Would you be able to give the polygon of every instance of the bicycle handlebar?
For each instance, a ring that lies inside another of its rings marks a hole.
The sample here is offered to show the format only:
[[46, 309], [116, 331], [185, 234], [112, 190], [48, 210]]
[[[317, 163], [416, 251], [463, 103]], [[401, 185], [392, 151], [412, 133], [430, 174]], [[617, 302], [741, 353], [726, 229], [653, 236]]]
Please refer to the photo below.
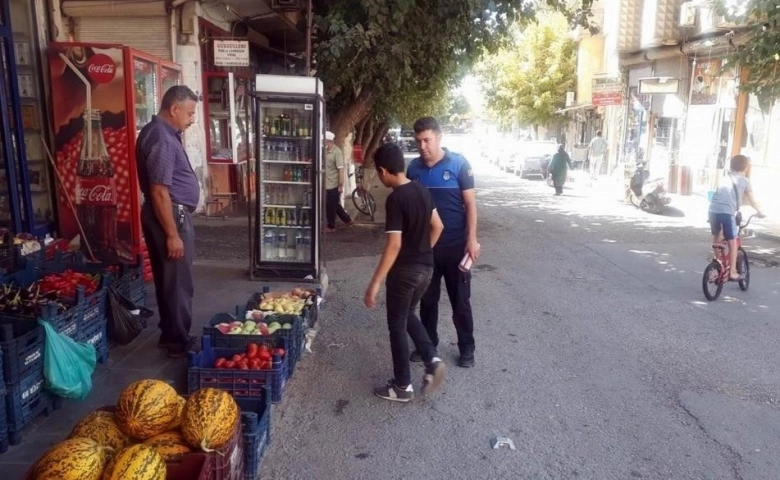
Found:
[[748, 221], [743, 224], [739, 225], [739, 228], [742, 229], [747, 227], [751, 222], [753, 218], [758, 216], [758, 213], [754, 213], [748, 217]]

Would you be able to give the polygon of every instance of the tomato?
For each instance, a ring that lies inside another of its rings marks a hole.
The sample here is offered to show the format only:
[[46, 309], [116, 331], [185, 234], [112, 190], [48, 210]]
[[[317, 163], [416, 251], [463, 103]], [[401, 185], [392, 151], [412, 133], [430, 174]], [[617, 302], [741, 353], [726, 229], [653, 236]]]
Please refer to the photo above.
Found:
[[228, 360], [230, 361], [226, 361], [223, 365], [223, 368], [228, 369], [236, 368], [235, 367], [235, 362], [231, 360]]
[[271, 355], [270, 351], [266, 350], [262, 350], [258, 352], [257, 358], [259, 358], [262, 360], [269, 360], [271, 359]]
[[273, 350], [273, 355], [278, 355], [282, 357], [284, 357], [285, 353], [285, 350], [282, 348], [276, 348], [274, 349]]
[[236, 363], [240, 362], [242, 360], [242, 356], [238, 354], [234, 354], [232, 358], [232, 361]]
[[253, 359], [257, 356], [258, 352], [258, 345], [254, 343], [249, 343], [247, 349], [247, 358], [252, 359]]
[[259, 369], [262, 362], [259, 358], [251, 358], [249, 362], [249, 367], [254, 370], [258, 370]]
[[272, 369], [272, 362], [269, 360], [267, 360], [263, 362], [260, 367], [261, 370], [268, 370]]
[[214, 367], [217, 368], [224, 368], [224, 366], [227, 361], [227, 359], [223, 357], [219, 357], [215, 362]]
[[241, 362], [238, 368], [241, 370], [248, 370], [249, 368], [249, 367], [246, 362]]

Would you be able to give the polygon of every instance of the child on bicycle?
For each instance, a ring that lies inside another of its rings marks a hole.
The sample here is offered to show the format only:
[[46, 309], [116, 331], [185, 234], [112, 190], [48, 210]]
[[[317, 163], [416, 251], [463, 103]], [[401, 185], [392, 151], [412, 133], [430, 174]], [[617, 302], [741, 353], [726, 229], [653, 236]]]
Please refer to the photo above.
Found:
[[756, 209], [759, 219], [764, 217], [759, 206], [754, 197], [749, 179], [745, 176], [749, 168], [749, 158], [743, 155], [736, 155], [730, 159], [729, 172], [721, 180], [711, 200], [709, 207], [709, 221], [713, 238], [713, 247], [721, 242], [724, 237], [727, 242], [729, 251], [730, 272], [729, 281], [736, 281], [742, 280], [737, 268], [737, 257], [736, 238], [739, 232], [736, 220], [736, 216], [743, 199]]

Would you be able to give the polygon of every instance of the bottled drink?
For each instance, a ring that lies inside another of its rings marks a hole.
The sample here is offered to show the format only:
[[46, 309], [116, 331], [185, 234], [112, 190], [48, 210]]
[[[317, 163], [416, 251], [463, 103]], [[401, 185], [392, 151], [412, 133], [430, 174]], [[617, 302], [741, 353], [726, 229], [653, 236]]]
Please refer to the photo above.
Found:
[[[117, 220], [117, 196], [112, 162], [108, 154], [103, 134], [100, 110], [84, 111], [83, 140], [76, 175], [76, 210], [87, 240], [93, 251], [110, 251], [116, 248]], [[92, 128], [88, 133], [88, 126]]]
[[297, 217], [298, 217], [296, 210], [291, 210], [289, 214], [288, 215], [288, 224], [291, 226], [296, 226], [298, 225], [298, 221]]
[[263, 241], [263, 248], [264, 258], [267, 260], [272, 260], [277, 257], [276, 246], [276, 235], [273, 230], [265, 230]]
[[295, 256], [297, 261], [302, 261], [303, 259], [303, 235], [299, 232], [298, 232], [295, 237], [296, 243], [296, 252]]
[[283, 226], [287, 226], [287, 217], [286, 210], [284, 209], [279, 209], [279, 225]]
[[288, 256], [287, 247], [287, 234], [283, 231], [277, 235], [277, 242], [278, 258], [281, 260], [286, 260]]

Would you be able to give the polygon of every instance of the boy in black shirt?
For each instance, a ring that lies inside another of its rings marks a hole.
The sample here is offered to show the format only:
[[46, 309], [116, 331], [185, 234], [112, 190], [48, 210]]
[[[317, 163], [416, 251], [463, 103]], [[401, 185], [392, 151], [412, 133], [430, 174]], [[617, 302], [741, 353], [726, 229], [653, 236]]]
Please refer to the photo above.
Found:
[[382, 281], [386, 278], [386, 293], [387, 315], [394, 372], [394, 379], [373, 391], [378, 396], [391, 401], [408, 402], [413, 398], [409, 360], [409, 348], [406, 334], [410, 335], [426, 366], [422, 389], [424, 394], [430, 393], [440, 386], [445, 374], [445, 367], [415, 311], [431, 280], [433, 269], [433, 247], [444, 228], [427, 189], [416, 182], [412, 182], [406, 177], [403, 153], [396, 144], [385, 144], [374, 153], [374, 161], [379, 179], [384, 185], [393, 189], [386, 202], [386, 244], [379, 263], [365, 294], [364, 302], [368, 308], [374, 308]]

